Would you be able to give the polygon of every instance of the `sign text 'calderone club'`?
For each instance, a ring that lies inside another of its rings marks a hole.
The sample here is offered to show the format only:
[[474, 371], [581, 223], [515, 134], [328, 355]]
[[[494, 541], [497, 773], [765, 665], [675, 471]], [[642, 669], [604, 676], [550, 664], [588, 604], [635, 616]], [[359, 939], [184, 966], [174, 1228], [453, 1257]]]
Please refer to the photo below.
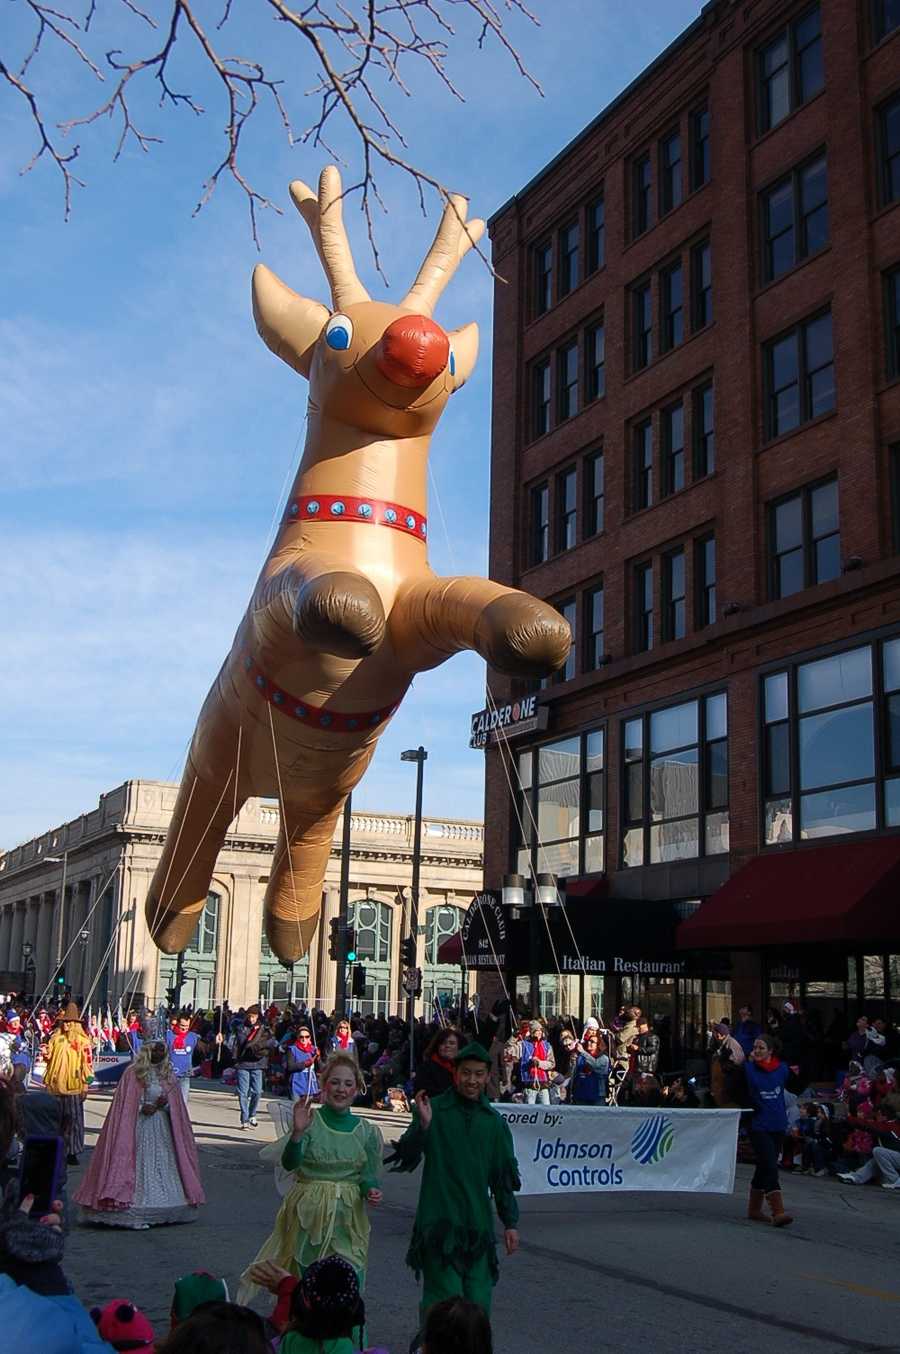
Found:
[[481, 748], [498, 742], [501, 736], [513, 738], [532, 732], [546, 729], [548, 721], [549, 706], [539, 705], [536, 693], [504, 705], [484, 709], [471, 716], [470, 747]]
[[507, 962], [507, 947], [508, 925], [501, 900], [496, 893], [486, 892], [475, 895], [462, 921], [461, 933], [464, 957], [467, 967], [475, 969], [505, 969]]

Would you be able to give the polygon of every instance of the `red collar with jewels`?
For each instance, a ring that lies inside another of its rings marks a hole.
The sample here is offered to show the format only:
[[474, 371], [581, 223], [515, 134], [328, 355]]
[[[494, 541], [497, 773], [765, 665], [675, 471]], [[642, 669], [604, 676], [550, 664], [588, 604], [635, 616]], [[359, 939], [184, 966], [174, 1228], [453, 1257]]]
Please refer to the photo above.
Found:
[[302, 521], [331, 522], [354, 522], [388, 527], [423, 540], [427, 537], [427, 518], [414, 510], [393, 502], [347, 495], [320, 494], [299, 496], [289, 500], [283, 521], [288, 524]]
[[312, 728], [326, 730], [330, 733], [357, 733], [367, 728], [371, 728], [386, 722], [399, 707], [401, 697], [374, 711], [341, 712], [333, 709], [315, 705], [306, 700], [295, 697], [272, 681], [260, 668], [246, 648], [242, 653], [242, 666], [246, 675], [263, 698], [282, 713], [300, 723]]

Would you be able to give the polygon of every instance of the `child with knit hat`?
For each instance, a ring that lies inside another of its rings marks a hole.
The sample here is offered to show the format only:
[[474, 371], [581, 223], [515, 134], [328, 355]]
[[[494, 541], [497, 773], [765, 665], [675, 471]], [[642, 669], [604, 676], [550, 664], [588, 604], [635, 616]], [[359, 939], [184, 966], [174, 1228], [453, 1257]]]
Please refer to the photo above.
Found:
[[[365, 1312], [355, 1268], [341, 1256], [331, 1255], [310, 1265], [294, 1289], [291, 1302], [291, 1318], [279, 1348], [279, 1354], [353, 1354], [362, 1344]], [[375, 1349], [369, 1354], [380, 1354]]]

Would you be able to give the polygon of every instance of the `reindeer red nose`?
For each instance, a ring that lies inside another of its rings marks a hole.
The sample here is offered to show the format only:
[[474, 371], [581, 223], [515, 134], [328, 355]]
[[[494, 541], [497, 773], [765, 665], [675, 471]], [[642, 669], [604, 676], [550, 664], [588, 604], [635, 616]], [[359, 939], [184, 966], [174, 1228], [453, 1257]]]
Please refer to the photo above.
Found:
[[421, 315], [405, 315], [394, 320], [386, 329], [378, 346], [375, 360], [380, 372], [394, 384], [409, 388], [423, 387], [431, 383], [446, 367], [449, 356], [449, 341], [443, 330], [429, 318]]

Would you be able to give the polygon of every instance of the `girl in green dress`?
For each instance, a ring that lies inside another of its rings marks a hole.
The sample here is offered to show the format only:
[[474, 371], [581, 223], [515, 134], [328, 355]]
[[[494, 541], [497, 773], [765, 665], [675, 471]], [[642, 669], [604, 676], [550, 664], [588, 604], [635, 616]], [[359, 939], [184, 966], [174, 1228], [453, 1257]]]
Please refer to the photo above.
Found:
[[[364, 1288], [370, 1228], [365, 1205], [377, 1206], [383, 1198], [379, 1185], [384, 1140], [378, 1126], [352, 1114], [351, 1106], [362, 1088], [358, 1065], [353, 1057], [340, 1052], [329, 1059], [321, 1078], [323, 1105], [317, 1110], [306, 1100], [297, 1100], [293, 1107], [292, 1132], [260, 1153], [263, 1160], [279, 1162], [284, 1171], [292, 1173], [295, 1178], [281, 1205], [273, 1231], [252, 1264], [270, 1261], [299, 1276], [315, 1261], [329, 1255], [341, 1255], [356, 1269], [361, 1292]], [[250, 1275], [252, 1265], [243, 1273], [237, 1301], [245, 1305], [258, 1290]]]

